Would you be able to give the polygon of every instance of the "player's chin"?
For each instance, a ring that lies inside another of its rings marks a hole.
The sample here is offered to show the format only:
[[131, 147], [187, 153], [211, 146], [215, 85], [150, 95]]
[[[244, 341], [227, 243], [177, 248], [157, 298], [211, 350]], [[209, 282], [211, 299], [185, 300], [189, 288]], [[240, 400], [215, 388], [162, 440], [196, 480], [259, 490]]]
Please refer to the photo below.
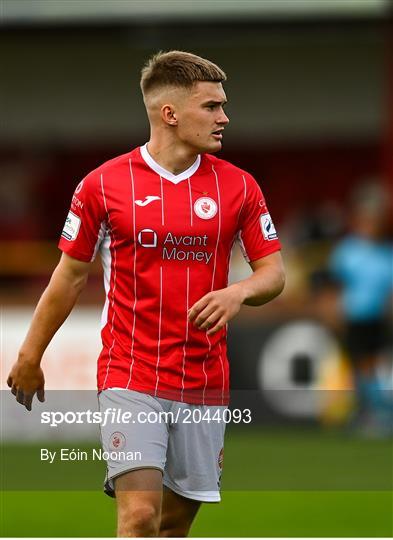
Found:
[[212, 153], [220, 151], [222, 147], [222, 140], [211, 140], [213, 141], [209, 141], [208, 150], [205, 151], [211, 153]]
[[199, 143], [198, 145], [195, 145], [199, 153], [203, 154], [204, 153], [213, 153], [217, 152], [222, 149], [222, 144], [221, 140], [217, 140], [210, 138], [203, 144]]

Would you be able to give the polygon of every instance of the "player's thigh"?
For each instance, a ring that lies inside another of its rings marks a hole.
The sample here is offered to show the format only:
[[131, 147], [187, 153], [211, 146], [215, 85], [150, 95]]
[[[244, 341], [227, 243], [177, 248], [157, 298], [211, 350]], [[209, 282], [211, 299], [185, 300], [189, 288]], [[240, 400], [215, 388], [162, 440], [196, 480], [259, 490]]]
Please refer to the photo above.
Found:
[[[105, 490], [108, 494], [113, 495], [115, 479], [133, 470], [136, 471], [144, 469], [157, 469], [162, 472], [165, 466], [168, 436], [168, 430], [166, 424], [159, 422], [145, 422], [146, 418], [152, 415], [153, 419], [162, 412], [162, 407], [158, 401], [151, 396], [133, 391], [120, 389], [107, 389], [99, 395], [100, 409], [103, 415], [109, 412], [107, 421], [101, 425], [101, 434], [102, 444], [107, 463], [107, 474], [105, 484]], [[123, 423], [118, 423], [118, 418], [124, 418]], [[131, 414], [130, 419], [125, 413]]]
[[139, 530], [144, 531], [155, 530], [157, 533], [161, 517], [161, 509], [163, 497], [162, 484], [162, 473], [160, 470], [151, 468], [128, 471], [114, 479], [114, 485], [118, 517], [118, 527], [119, 531], [131, 531], [131, 533]]
[[114, 479], [114, 484], [116, 497], [121, 496], [123, 492], [134, 492], [136, 493], [140, 492], [157, 494], [162, 492], [162, 486], [163, 488], [162, 479], [163, 475], [161, 470], [154, 468], [140, 468], [142, 469], [132, 470], [120, 475]]
[[160, 530], [160, 537], [181, 537], [187, 535], [194, 519], [201, 505], [201, 502], [183, 497], [177, 494], [168, 488], [164, 486], [162, 505], [162, 512]]
[[[223, 452], [225, 424], [222, 420], [225, 407], [219, 406], [190, 405], [175, 402], [173, 407], [174, 413], [179, 407], [182, 414], [174, 414], [179, 418], [179, 422], [172, 424], [169, 433], [168, 447], [163, 481], [164, 485], [179, 495], [189, 499], [204, 502], [220, 502], [220, 487], [223, 458]], [[183, 418], [190, 418], [189, 422], [182, 422]]]

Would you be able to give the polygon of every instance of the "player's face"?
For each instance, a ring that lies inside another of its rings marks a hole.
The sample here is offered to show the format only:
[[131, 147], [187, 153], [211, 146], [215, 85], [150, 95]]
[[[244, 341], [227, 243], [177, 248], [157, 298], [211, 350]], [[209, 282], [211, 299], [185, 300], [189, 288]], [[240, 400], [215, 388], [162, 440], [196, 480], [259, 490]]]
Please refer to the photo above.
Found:
[[198, 82], [193, 87], [191, 91], [187, 92], [187, 96], [182, 102], [180, 107], [177, 112], [177, 134], [182, 143], [190, 147], [197, 153], [209, 152], [210, 153], [219, 151], [222, 146], [223, 131], [229, 120], [224, 111], [224, 107], [227, 101], [226, 96], [221, 83], [207, 82]]

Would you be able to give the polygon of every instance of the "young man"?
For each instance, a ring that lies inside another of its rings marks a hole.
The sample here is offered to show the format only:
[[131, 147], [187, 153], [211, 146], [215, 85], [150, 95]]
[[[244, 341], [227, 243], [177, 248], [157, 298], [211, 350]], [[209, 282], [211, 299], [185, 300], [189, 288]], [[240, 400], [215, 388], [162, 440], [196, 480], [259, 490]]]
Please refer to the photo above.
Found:
[[[261, 305], [276, 297], [283, 289], [284, 276], [279, 243], [260, 188], [248, 173], [209, 154], [221, 150], [224, 129], [229, 121], [224, 111], [226, 96], [221, 83], [226, 80], [225, 73], [213, 63], [190, 53], [172, 51], [155, 55], [142, 70], [141, 87], [151, 128], [149, 143], [104, 164], [92, 172], [77, 186], [59, 245], [63, 255], [37, 307], [30, 329], [7, 381], [16, 399], [30, 411], [33, 395], [44, 400], [44, 378], [40, 365], [41, 357], [54, 334], [69, 314], [86, 282], [90, 263], [100, 249], [104, 271], [106, 298], [102, 319], [103, 348], [98, 361], [98, 388], [101, 409], [120, 408], [135, 413], [172, 412], [171, 422], [132, 423], [116, 428], [101, 428], [104, 450], [139, 450], [143, 456], [139, 463], [109, 460], [106, 489], [116, 493], [119, 536], [186, 536], [201, 502], [218, 501], [225, 424], [220, 416], [228, 401], [229, 378], [226, 354], [226, 325], [238, 312], [242, 304]], [[253, 270], [251, 277], [228, 287], [227, 281], [230, 251], [237, 237]], [[198, 421], [206, 412], [218, 414], [214, 422]]]

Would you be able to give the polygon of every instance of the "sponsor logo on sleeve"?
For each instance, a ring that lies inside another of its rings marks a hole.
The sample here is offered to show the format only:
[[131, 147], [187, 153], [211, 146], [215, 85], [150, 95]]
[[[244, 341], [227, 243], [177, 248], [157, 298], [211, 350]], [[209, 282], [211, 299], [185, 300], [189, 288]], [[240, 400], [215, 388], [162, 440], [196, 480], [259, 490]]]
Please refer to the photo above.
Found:
[[199, 218], [204, 219], [211, 219], [216, 215], [217, 211], [217, 204], [212, 198], [208, 197], [201, 197], [195, 201], [194, 206], [194, 211]]
[[278, 238], [277, 233], [269, 213], [265, 213], [260, 216], [260, 223], [262, 232], [265, 239], [269, 241], [274, 240]]
[[72, 203], [71, 207], [75, 209], [78, 209], [83, 210], [84, 204], [79, 198], [74, 195], [73, 195], [72, 199]]
[[62, 237], [69, 241], [72, 241], [76, 239], [80, 229], [81, 219], [77, 215], [70, 211], [69, 212], [65, 222], [63, 230], [61, 234]]

